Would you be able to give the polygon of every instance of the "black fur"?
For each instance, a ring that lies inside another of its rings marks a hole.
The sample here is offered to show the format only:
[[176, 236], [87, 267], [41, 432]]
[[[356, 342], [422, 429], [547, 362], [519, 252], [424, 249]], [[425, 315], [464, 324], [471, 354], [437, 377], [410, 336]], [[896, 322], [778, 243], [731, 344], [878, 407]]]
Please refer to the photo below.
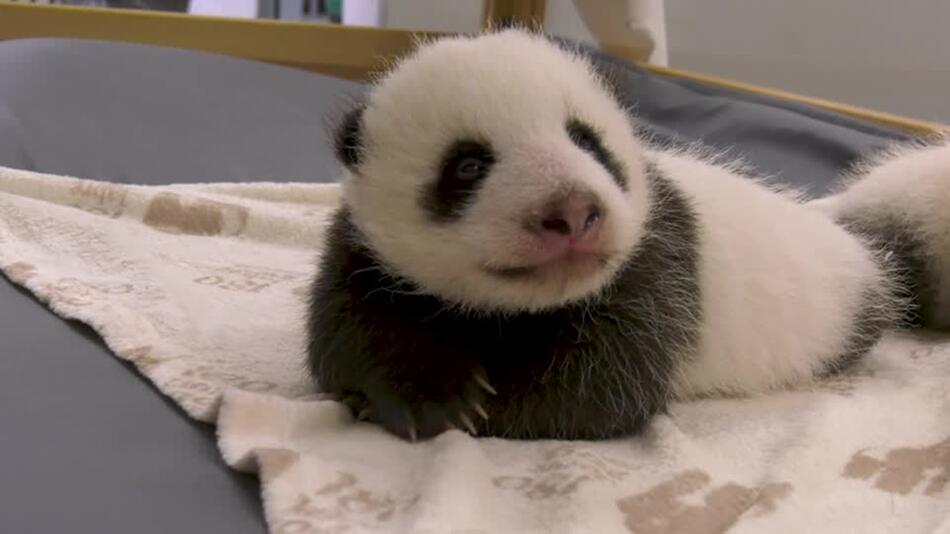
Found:
[[[486, 143], [469, 140], [462, 140], [453, 144], [447, 151], [441, 163], [439, 177], [428, 189], [422, 200], [422, 207], [436, 222], [448, 222], [458, 219], [495, 162], [495, 157], [490, 146]], [[479, 169], [466, 171], [465, 166], [475, 166]]]
[[[345, 208], [338, 211], [313, 290], [309, 321], [309, 367], [321, 390], [338, 395], [352, 405], [368, 405], [373, 419], [401, 437], [426, 437], [441, 433], [449, 422], [462, 429], [466, 412], [480, 434], [516, 438], [605, 438], [636, 433], [657, 413], [664, 411], [671, 396], [672, 373], [695, 347], [701, 312], [697, 273], [698, 245], [696, 216], [683, 195], [651, 166], [649, 172], [653, 203], [644, 238], [612, 283], [591, 300], [540, 313], [503, 314], [499, 313], [466, 314], [435, 297], [419, 293], [415, 285], [390, 272], [367, 247]], [[490, 395], [473, 377], [483, 374], [498, 392]], [[471, 408], [476, 401], [490, 416], [482, 421]]]
[[862, 297], [862, 302], [856, 315], [852, 318], [851, 331], [846, 340], [845, 349], [816, 373], [820, 377], [826, 377], [845, 370], [860, 361], [881, 338], [886, 330], [895, 325], [895, 310], [894, 305], [898, 302], [893, 297], [892, 288], [888, 286], [867, 288]]
[[930, 283], [931, 278], [927, 265], [926, 248], [913, 231], [897, 218], [868, 213], [839, 217], [838, 223], [865, 243], [872, 252], [884, 276], [880, 283], [868, 287], [865, 291], [862, 305], [852, 321], [852, 330], [847, 342], [847, 349], [825, 369], [824, 376], [846, 368], [860, 360], [880, 339], [885, 331], [892, 328], [910, 328], [928, 326], [926, 318], [932, 305], [933, 288]]
[[576, 119], [572, 119], [567, 123], [566, 127], [571, 140], [580, 148], [588, 152], [610, 173], [614, 180], [625, 191], [627, 186], [626, 177], [621, 165], [611, 153], [604, 147], [599, 134], [590, 126]]
[[335, 149], [338, 160], [345, 166], [351, 170], [353, 170], [361, 163], [363, 154], [362, 123], [363, 107], [357, 107], [346, 114], [337, 129], [335, 136]]
[[838, 222], [850, 232], [864, 241], [871, 250], [875, 252], [880, 266], [890, 277], [895, 294], [905, 305], [896, 310], [902, 315], [896, 318], [900, 327], [916, 327], [929, 326], [927, 319], [930, 315], [936, 290], [933, 283], [935, 276], [929, 271], [928, 264], [927, 246], [907, 223], [896, 217], [873, 213], [862, 213], [840, 217]]

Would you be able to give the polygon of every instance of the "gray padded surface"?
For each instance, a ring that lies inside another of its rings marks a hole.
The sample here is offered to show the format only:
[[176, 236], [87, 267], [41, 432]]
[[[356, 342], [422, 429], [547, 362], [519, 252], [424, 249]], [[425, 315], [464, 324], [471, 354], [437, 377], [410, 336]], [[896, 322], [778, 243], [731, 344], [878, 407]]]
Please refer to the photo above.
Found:
[[302, 181], [326, 179], [336, 176], [336, 164], [327, 146], [328, 123], [346, 108], [348, 101], [362, 92], [358, 84], [271, 65], [215, 55], [159, 47], [65, 39], [30, 39], [0, 43], [0, 165], [126, 183], [158, 184], [176, 182], [239, 181]]
[[[326, 141], [325, 123], [360, 87], [327, 77], [215, 55], [136, 45], [57, 39], [0, 42], [0, 165], [129, 183], [157, 184], [172, 181], [318, 180], [338, 174]], [[5, 463], [0, 483], [0, 533], [95, 532], [204, 532], [251, 533], [264, 531], [255, 479], [231, 473], [219, 460], [210, 426], [190, 421], [127, 366], [113, 357], [87, 328], [68, 325], [5, 280], [0, 283], [0, 456]], [[598, 55], [628, 104], [634, 105], [645, 128], [669, 142], [700, 140], [745, 156], [757, 169], [821, 195], [836, 172], [865, 152], [903, 135], [804, 107], [654, 76]]]
[[257, 482], [252, 476], [237, 473], [223, 464], [215, 444], [213, 428], [187, 418], [133, 370], [105, 350], [95, 333], [82, 324], [62, 322], [26, 293], [5, 282], [0, 282], [0, 421], [0, 456], [3, 467], [0, 482], [0, 532], [7, 534], [104, 533], [164, 534], [169, 533], [265, 533]]
[[[0, 165], [128, 183], [157, 184], [178, 182], [331, 179], [338, 171], [328, 146], [326, 120], [345, 107], [349, 95], [359, 95], [359, 85], [327, 77], [227, 57], [161, 48], [77, 40], [41, 39], [0, 42]], [[231, 472], [219, 459], [211, 426], [191, 421], [125, 364], [114, 358], [88, 328], [66, 324], [4, 279], [0, 283], [0, 429], [0, 454], [4, 467], [0, 483], [0, 533], [111, 532], [150, 533], [257, 533], [265, 531], [256, 479]]]

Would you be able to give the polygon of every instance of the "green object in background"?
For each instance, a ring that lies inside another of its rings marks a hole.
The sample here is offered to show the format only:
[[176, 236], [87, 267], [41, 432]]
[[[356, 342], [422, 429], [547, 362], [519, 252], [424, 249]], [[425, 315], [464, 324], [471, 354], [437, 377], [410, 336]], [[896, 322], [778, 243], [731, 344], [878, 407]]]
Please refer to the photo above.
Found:
[[326, 0], [326, 4], [325, 4], [327, 12], [331, 19], [339, 21], [342, 15], [342, 0]]

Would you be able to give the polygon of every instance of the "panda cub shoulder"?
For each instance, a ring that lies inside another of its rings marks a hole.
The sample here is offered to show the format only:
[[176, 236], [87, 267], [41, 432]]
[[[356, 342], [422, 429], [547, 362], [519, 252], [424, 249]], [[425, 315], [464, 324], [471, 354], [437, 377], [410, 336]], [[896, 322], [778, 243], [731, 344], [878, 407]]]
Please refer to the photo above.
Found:
[[365, 104], [348, 114], [337, 132], [337, 153], [346, 170], [343, 204], [336, 215], [314, 285], [309, 321], [309, 365], [320, 389], [338, 395], [359, 414], [408, 439], [425, 438], [455, 427], [475, 434], [522, 438], [604, 438], [635, 433], [675, 398], [702, 393], [760, 391], [808, 379], [862, 354], [903, 308], [892, 267], [869, 240], [836, 223], [827, 213], [688, 153], [655, 150], [638, 138], [629, 118], [585, 59], [536, 36], [516, 30], [475, 37], [446, 39], [421, 47], [373, 87]]

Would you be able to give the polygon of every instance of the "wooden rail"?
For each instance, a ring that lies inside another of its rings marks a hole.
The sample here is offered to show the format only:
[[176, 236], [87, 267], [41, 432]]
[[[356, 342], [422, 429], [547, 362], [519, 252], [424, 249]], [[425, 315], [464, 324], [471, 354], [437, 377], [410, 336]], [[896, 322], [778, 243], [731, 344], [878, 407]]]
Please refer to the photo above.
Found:
[[[447, 35], [442, 33], [263, 20], [199, 16], [165, 12], [19, 4], [0, 0], [0, 40], [39, 37], [68, 37], [130, 42], [212, 52], [288, 66], [356, 80], [365, 80], [385, 68], [396, 58], [411, 51], [420, 39]], [[642, 65], [653, 72], [745, 92], [769, 96], [809, 105], [917, 134], [931, 134], [948, 130], [947, 126], [759, 86], [661, 66]], [[495, 22], [502, 20], [543, 21], [545, 0], [485, 0], [484, 21]]]
[[153, 11], [19, 4], [0, 2], [0, 40], [37, 37], [59, 37], [82, 38], [149, 44], [218, 53], [309, 70], [357, 80], [367, 79], [372, 73], [383, 69], [395, 58], [412, 50], [418, 39], [442, 35], [438, 33], [279, 21], [274, 20], [213, 17]]

